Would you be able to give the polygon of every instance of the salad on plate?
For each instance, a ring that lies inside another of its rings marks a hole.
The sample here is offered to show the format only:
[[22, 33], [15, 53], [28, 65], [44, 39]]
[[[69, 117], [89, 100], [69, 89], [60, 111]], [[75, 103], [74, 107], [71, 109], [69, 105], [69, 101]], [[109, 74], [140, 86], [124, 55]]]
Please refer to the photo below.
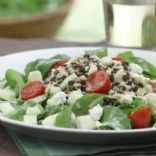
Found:
[[11, 119], [21, 121], [28, 124], [34, 124], [42, 126], [79, 129], [100, 130], [115, 130], [136, 129], [152, 127], [151, 128], [156, 127], [156, 67], [149, 62], [142, 58], [134, 56], [133, 52], [128, 51], [120, 53], [116, 56], [112, 57], [108, 55], [107, 49], [103, 48], [97, 50], [85, 51], [83, 55], [77, 56], [73, 58], [63, 54], [59, 54], [49, 59], [37, 59], [28, 63], [25, 68], [24, 73], [21, 73], [13, 69], [9, 69], [6, 71], [4, 79], [0, 81], [0, 115], [4, 116]]

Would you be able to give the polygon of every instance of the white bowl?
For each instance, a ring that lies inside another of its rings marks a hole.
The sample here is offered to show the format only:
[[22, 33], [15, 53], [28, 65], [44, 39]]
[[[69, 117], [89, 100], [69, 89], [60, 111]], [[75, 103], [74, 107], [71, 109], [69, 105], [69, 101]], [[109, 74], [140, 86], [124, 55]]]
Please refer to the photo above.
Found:
[[[9, 119], [5, 117], [1, 116], [0, 117], [0, 121], [3, 126], [12, 130], [17, 131], [24, 134], [56, 141], [65, 142], [83, 143], [92, 144], [128, 144], [145, 143], [152, 142], [156, 141], [156, 129], [150, 128], [134, 130], [100, 130], [102, 131], [96, 130], [86, 130], [72, 129], [60, 128], [44, 127], [40, 125], [31, 125], [21, 122]], [[87, 50], [96, 49], [100, 47], [94, 47], [79, 48], [76, 47], [72, 48], [65, 48], [47, 49], [31, 51], [8, 55], [3, 57], [0, 57], [0, 79], [4, 77], [5, 71], [9, 68], [13, 68], [19, 71], [23, 72], [25, 65], [32, 60], [39, 58], [49, 58], [56, 54], [66, 54], [72, 57], [82, 54], [85, 50]], [[132, 50], [136, 56], [139, 56], [143, 58], [156, 65], [156, 54], [155, 52], [138, 50]], [[111, 56], [115, 56], [118, 52], [122, 52], [128, 50], [126, 49], [112, 48], [108, 48], [109, 54]]]

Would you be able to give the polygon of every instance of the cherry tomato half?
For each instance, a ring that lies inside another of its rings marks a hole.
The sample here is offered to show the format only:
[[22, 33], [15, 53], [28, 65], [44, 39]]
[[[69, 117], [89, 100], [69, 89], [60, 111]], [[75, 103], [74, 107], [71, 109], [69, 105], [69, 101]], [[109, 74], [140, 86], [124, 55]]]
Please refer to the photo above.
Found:
[[51, 66], [48, 72], [49, 76], [51, 74], [51, 70], [54, 68], [57, 68], [64, 65], [64, 64], [68, 62], [68, 60], [62, 60], [57, 62]]
[[115, 57], [111, 59], [114, 59], [112, 60], [120, 61], [124, 61], [124, 59], [123, 58]]
[[152, 85], [153, 91], [155, 94], [156, 92], [156, 83], [155, 81]]
[[110, 89], [111, 83], [111, 81], [109, 75], [105, 72], [107, 71], [102, 70], [100, 71], [98, 71], [93, 73], [88, 76], [86, 83], [86, 92], [89, 93], [108, 93]]
[[53, 68], [57, 68], [64, 65], [64, 64], [68, 62], [68, 60], [62, 60], [57, 62], [51, 67]]
[[130, 117], [128, 118], [132, 120], [132, 127], [136, 129], [139, 128], [147, 128], [149, 125], [151, 121], [152, 112], [151, 109], [152, 108], [146, 107], [142, 108], [141, 108], [132, 113], [127, 117]]
[[23, 100], [28, 100], [32, 98], [34, 98], [38, 96], [43, 95], [45, 92], [45, 88], [44, 84], [40, 81], [33, 81], [28, 83], [23, 87], [23, 88], [21, 92], [21, 96]]

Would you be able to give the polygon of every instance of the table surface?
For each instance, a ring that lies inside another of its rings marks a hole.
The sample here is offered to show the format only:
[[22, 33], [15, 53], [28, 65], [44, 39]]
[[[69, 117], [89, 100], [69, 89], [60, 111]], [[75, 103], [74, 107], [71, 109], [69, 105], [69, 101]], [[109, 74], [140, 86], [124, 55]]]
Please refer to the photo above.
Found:
[[[21, 40], [13, 39], [15, 40], [9, 39], [0, 39], [0, 56], [9, 54], [17, 52], [31, 50], [49, 48], [62, 47], [66, 47], [83, 46], [98, 46], [102, 45], [102, 41], [101, 43], [93, 43], [89, 44], [79, 43], [59, 42], [52, 40], [45, 39]], [[16, 145], [11, 138], [6, 132], [4, 128], [1, 125], [0, 127], [0, 155], [5, 156], [21, 156], [21, 155]]]

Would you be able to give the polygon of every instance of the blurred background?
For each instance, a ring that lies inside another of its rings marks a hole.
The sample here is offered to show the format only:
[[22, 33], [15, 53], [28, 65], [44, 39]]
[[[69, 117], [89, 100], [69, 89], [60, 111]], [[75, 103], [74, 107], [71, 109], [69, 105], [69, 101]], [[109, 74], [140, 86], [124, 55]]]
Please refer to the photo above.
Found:
[[98, 42], [105, 39], [105, 35], [103, 9], [102, 0], [0, 0], [0, 37], [15, 38], [23, 38], [21, 39], [30, 38], [48, 38], [55, 39], [61, 41], [86, 42]]
[[105, 39], [104, 17], [103, 12], [103, 5], [102, 0], [75, 0], [72, 8], [70, 13], [63, 26], [59, 32], [56, 37], [56, 39], [60, 40], [64, 40], [82, 42], [97, 42]]

